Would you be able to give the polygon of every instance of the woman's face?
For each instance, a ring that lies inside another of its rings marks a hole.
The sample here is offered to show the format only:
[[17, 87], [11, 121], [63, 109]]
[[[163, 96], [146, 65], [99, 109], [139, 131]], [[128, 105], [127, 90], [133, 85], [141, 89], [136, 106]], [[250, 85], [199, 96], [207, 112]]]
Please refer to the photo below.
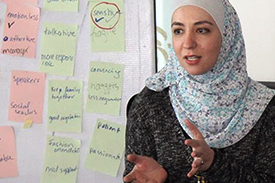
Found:
[[198, 7], [189, 5], [178, 8], [174, 13], [172, 17], [172, 22], [171, 26], [172, 30], [172, 37], [173, 47], [180, 64], [189, 74], [194, 75], [199, 75], [203, 74], [207, 72], [213, 68], [216, 62], [220, 52], [222, 41], [221, 33], [216, 23], [210, 14], [204, 10]]

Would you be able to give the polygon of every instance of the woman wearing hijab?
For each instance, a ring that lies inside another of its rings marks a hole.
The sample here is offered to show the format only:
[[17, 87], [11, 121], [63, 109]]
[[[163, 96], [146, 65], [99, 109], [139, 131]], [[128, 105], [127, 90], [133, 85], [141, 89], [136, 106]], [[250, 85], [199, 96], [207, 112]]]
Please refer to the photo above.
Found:
[[169, 60], [163, 69], [146, 81], [146, 87], [129, 101], [126, 137], [126, 145], [125, 182], [149, 182], [154, 183], [169, 182], [173, 183], [218, 182], [242, 183], [247, 182], [269, 183], [275, 181], [275, 106], [274, 91], [249, 78], [246, 69], [246, 62], [245, 47], [238, 16], [228, 0], [174, 0], [165, 2], [173, 8], [168, 16], [172, 17], [171, 22], [173, 48]]

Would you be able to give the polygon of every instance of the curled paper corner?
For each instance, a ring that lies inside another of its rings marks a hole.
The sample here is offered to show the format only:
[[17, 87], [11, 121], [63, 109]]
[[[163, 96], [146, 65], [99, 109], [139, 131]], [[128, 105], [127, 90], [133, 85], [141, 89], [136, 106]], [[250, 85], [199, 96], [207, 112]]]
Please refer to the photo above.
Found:
[[24, 126], [23, 127], [24, 129], [31, 128], [31, 127], [33, 123], [34, 122], [30, 119], [26, 118], [24, 122]]

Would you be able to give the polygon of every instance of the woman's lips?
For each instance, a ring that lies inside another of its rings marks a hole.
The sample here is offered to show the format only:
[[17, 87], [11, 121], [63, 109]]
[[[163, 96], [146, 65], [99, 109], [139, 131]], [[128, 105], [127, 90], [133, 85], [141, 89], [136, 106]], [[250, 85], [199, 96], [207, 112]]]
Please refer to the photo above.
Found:
[[184, 55], [184, 60], [185, 60], [187, 64], [192, 65], [196, 65], [199, 61], [200, 63], [201, 57], [202, 56], [190, 55], [186, 55], [185, 57]]

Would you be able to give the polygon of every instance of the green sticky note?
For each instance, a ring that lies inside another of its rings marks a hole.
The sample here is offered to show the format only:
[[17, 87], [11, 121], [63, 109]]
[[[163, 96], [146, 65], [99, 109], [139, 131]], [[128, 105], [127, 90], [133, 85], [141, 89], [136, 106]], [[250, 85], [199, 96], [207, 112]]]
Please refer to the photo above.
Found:
[[77, 25], [62, 24], [56, 23], [45, 22], [44, 21], [42, 31], [43, 29], [42, 36], [41, 51], [39, 60], [40, 62], [40, 71], [57, 75], [69, 76], [73, 76], [74, 70], [75, 55], [76, 51], [77, 32], [78, 28]]
[[90, 27], [90, 32], [91, 48], [92, 52], [116, 52], [125, 51], [125, 27], [124, 0], [110, 0], [108, 1], [90, 1], [90, 15], [89, 17], [91, 26]]
[[80, 140], [77, 140], [69, 138], [50, 136], [47, 137], [47, 142], [46, 146], [44, 163], [42, 176], [41, 183], [76, 183], [78, 167], [80, 152], [80, 148], [81, 144]]
[[48, 11], [53, 11], [70, 12], [78, 12], [79, 6], [79, 1], [77, 0], [44, 0], [44, 9]]
[[85, 160], [85, 169], [91, 169], [94, 171], [100, 172], [108, 175], [116, 177], [123, 155], [124, 149], [125, 126], [121, 125], [101, 119], [98, 119], [91, 139], [89, 148], [88, 153]]
[[81, 132], [82, 126], [82, 112], [83, 86], [82, 81], [55, 80], [50, 80], [48, 90], [48, 113], [47, 117], [48, 125], [48, 131], [67, 132]]
[[104, 62], [90, 62], [89, 80], [88, 85], [88, 91], [86, 105], [86, 111], [95, 113], [104, 114], [115, 115], [119, 115], [120, 112], [121, 102], [122, 87], [123, 79], [124, 65]]

